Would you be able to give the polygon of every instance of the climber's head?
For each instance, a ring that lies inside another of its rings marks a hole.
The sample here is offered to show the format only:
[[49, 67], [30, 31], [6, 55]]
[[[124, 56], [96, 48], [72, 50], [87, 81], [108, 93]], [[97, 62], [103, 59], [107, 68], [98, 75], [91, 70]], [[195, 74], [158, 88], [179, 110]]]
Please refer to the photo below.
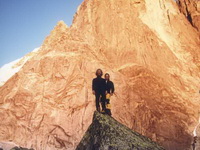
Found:
[[109, 81], [110, 80], [110, 76], [107, 72], [105, 75], [105, 79]]
[[96, 74], [97, 77], [101, 77], [103, 75], [103, 71], [101, 69], [97, 69]]

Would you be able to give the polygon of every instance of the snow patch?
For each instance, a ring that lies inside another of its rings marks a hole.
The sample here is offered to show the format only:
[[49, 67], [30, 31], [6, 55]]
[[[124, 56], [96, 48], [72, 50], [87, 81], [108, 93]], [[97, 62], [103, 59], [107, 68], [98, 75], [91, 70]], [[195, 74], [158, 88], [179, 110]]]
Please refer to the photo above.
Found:
[[35, 48], [32, 52], [19, 59], [18, 59], [7, 64], [6, 64], [0, 68], [0, 86], [3, 86], [6, 82], [9, 79], [22, 68], [25, 63], [37, 53], [40, 48]]

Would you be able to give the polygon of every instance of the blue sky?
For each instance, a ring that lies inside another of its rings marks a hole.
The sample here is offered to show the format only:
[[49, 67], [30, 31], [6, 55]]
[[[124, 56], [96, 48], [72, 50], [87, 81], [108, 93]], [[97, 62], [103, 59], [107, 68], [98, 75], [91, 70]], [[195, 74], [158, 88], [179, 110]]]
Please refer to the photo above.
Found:
[[39, 1], [33, 0], [0, 0], [0, 68], [5, 64], [17, 59], [32, 51], [35, 48], [39, 47], [42, 43], [44, 41], [45, 37], [49, 35], [50, 31], [52, 30], [59, 20], [63, 20], [69, 26], [71, 25], [73, 17], [76, 11], [78, 6], [84, 1], [82, 0], [37, 0]]

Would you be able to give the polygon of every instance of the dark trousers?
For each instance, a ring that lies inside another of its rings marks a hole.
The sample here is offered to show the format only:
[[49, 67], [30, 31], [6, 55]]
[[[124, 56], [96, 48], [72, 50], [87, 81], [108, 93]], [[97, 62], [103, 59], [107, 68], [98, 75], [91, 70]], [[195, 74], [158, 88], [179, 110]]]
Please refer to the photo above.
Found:
[[105, 104], [105, 98], [106, 100], [105, 94], [101, 93], [97, 93], [95, 94], [96, 100], [96, 110], [100, 112], [100, 103], [101, 101], [102, 109], [104, 112], [106, 107]]

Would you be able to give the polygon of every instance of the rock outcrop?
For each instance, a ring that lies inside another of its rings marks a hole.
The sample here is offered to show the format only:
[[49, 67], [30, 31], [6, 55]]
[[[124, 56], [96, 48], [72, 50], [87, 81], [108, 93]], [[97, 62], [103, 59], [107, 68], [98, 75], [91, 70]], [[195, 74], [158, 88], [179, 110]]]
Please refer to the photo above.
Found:
[[165, 149], [161, 147], [157, 144], [149, 139], [143, 136], [138, 133], [133, 131], [125, 126], [121, 124], [114, 119], [109, 116], [101, 114], [96, 111], [95, 111], [92, 124], [89, 127], [83, 138], [75, 150], [123, 150], [127, 149], [136, 150], [163, 150]]
[[179, 6], [180, 10], [187, 18], [190, 23], [199, 31], [200, 31], [200, 1], [198, 0], [178, 0], [177, 2]]
[[200, 47], [199, 32], [190, 24], [186, 18], [180, 11], [175, 1], [171, 0], [158, 0], [154, 1], [150, 0], [85, 0], [79, 8], [74, 18], [73, 24], [69, 27], [61, 21], [44, 41], [38, 53], [27, 61], [20, 70], [7, 81], [0, 89], [0, 141], [11, 141], [23, 147], [32, 148], [38, 150], [42, 149], [61, 150], [67, 149], [72, 150], [77, 146], [88, 127], [92, 121], [92, 114], [95, 109], [94, 98], [91, 91], [91, 82], [95, 75], [96, 69], [100, 68], [105, 72], [109, 72], [116, 88], [116, 94], [111, 98], [112, 112], [113, 116], [118, 121], [133, 130], [152, 139], [163, 146], [166, 150], [182, 150], [190, 148], [193, 140], [193, 131], [198, 123], [200, 103], [199, 91], [200, 79], [199, 73], [200, 67]]
[[0, 150], [9, 150], [13, 148], [13, 147], [17, 147], [19, 146], [12, 142], [0, 142]]
[[30, 149], [19, 147], [14, 147], [11, 149], [9, 150], [33, 150], [35, 149]]

